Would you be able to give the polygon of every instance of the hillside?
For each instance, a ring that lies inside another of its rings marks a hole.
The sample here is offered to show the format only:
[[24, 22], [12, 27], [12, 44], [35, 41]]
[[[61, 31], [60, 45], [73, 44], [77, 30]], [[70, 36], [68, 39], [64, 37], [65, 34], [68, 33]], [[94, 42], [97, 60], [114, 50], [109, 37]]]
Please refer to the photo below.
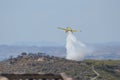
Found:
[[39, 73], [41, 74], [46, 73], [52, 73], [56, 74], [64, 72], [65, 73], [69, 76], [74, 78], [76, 80], [89, 80], [97, 75], [92, 71], [92, 67], [93, 65], [95, 69], [100, 75], [97, 80], [119, 80], [120, 78], [120, 60], [91, 60], [77, 61], [67, 60], [63, 58], [57, 57], [46, 55], [43, 53], [31, 54], [33, 53], [28, 54], [26, 53], [22, 53], [22, 54], [14, 58], [12, 57], [6, 60], [0, 62], [0, 72], [3, 73], [30, 73], [28, 74]]
[[[0, 45], [0, 60], [7, 58], [12, 55], [12, 56], [16, 56], [21, 54], [23, 52], [32, 53], [36, 53], [40, 52], [45, 53], [49, 55], [53, 55], [59, 57], [65, 57], [66, 53], [66, 51], [65, 47], [61, 46], [60, 48], [60, 46], [58, 47], [52, 46], [54, 47], [48, 46], [50, 47], [45, 46], [47, 47], [33, 46], [24, 46], [20, 45], [22, 46], [4, 45]], [[116, 43], [112, 44], [114, 43], [108, 43], [104, 44], [85, 44], [91, 47], [92, 51], [91, 55], [87, 55], [86, 54], [85, 59], [112, 59], [117, 60], [115, 59], [120, 59], [120, 44], [118, 43], [114, 44]]]
[[32, 53], [36, 53], [40, 52], [45, 53], [51, 55], [62, 57], [65, 56], [66, 52], [65, 48], [63, 47], [46, 47], [32, 46], [17, 46], [9, 45], [11, 46], [7, 45], [0, 45], [0, 60], [6, 58], [7, 58], [12, 55], [12, 56], [16, 56], [21, 54], [23, 52]]

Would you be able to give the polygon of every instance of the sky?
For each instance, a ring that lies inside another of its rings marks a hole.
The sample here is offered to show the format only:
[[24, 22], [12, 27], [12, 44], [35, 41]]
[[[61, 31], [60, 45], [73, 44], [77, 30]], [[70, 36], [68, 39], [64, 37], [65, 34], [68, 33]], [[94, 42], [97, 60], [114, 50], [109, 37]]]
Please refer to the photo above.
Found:
[[80, 41], [90, 43], [97, 43], [116, 42], [120, 42], [120, 36], [119, 38], [120, 32], [120, 0], [0, 0], [0, 44], [10, 44], [8, 45], [23, 43], [29, 43], [50, 42], [54, 43], [65, 44], [66, 40], [66, 35], [63, 31], [56, 29], [59, 27], [71, 27], [74, 29], [82, 30], [82, 32], [74, 33], [74, 34]]

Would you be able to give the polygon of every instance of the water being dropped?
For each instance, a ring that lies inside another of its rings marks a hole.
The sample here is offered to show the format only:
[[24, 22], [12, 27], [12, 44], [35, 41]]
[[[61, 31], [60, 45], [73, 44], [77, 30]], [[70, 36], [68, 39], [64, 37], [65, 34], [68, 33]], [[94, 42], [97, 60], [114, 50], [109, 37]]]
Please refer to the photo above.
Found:
[[66, 50], [67, 52], [66, 59], [79, 61], [84, 59], [87, 54], [89, 54], [89, 50], [86, 45], [78, 40], [77, 39], [71, 32], [68, 32], [68, 34], [66, 40]]

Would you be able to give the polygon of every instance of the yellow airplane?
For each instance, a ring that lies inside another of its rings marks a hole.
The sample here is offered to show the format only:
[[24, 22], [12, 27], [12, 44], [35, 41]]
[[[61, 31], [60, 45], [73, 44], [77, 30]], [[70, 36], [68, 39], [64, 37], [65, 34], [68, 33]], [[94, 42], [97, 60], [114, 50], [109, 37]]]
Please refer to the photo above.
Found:
[[59, 27], [57, 28], [63, 30], [67, 33], [68, 32], [73, 32], [71, 33], [76, 32], [82, 32], [79, 30], [74, 30], [70, 27], [63, 28]]

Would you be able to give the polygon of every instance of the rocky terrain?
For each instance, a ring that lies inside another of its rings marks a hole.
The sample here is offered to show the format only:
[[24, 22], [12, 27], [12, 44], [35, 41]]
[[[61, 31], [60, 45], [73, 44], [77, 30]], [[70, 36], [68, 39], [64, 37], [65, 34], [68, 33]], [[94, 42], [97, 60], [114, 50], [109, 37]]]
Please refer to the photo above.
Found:
[[31, 74], [38, 74], [51, 73], [56, 74], [65, 72], [63, 73], [65, 73], [69, 76], [76, 80], [92, 80], [90, 79], [96, 76], [96, 75], [94, 71], [92, 70], [92, 66], [94, 66], [94, 69], [100, 74], [97, 79], [98, 80], [119, 80], [120, 78], [120, 60], [91, 60], [77, 61], [67, 60], [64, 58], [56, 57], [47, 55], [44, 53], [36, 53], [38, 54], [26, 53], [24, 52], [20, 55], [16, 57], [12, 57], [12, 56], [8, 59], [4, 60], [0, 62], [0, 72], [2, 73], [6, 73], [13, 74], [11, 73], [18, 74], [26, 74], [24, 73]]

